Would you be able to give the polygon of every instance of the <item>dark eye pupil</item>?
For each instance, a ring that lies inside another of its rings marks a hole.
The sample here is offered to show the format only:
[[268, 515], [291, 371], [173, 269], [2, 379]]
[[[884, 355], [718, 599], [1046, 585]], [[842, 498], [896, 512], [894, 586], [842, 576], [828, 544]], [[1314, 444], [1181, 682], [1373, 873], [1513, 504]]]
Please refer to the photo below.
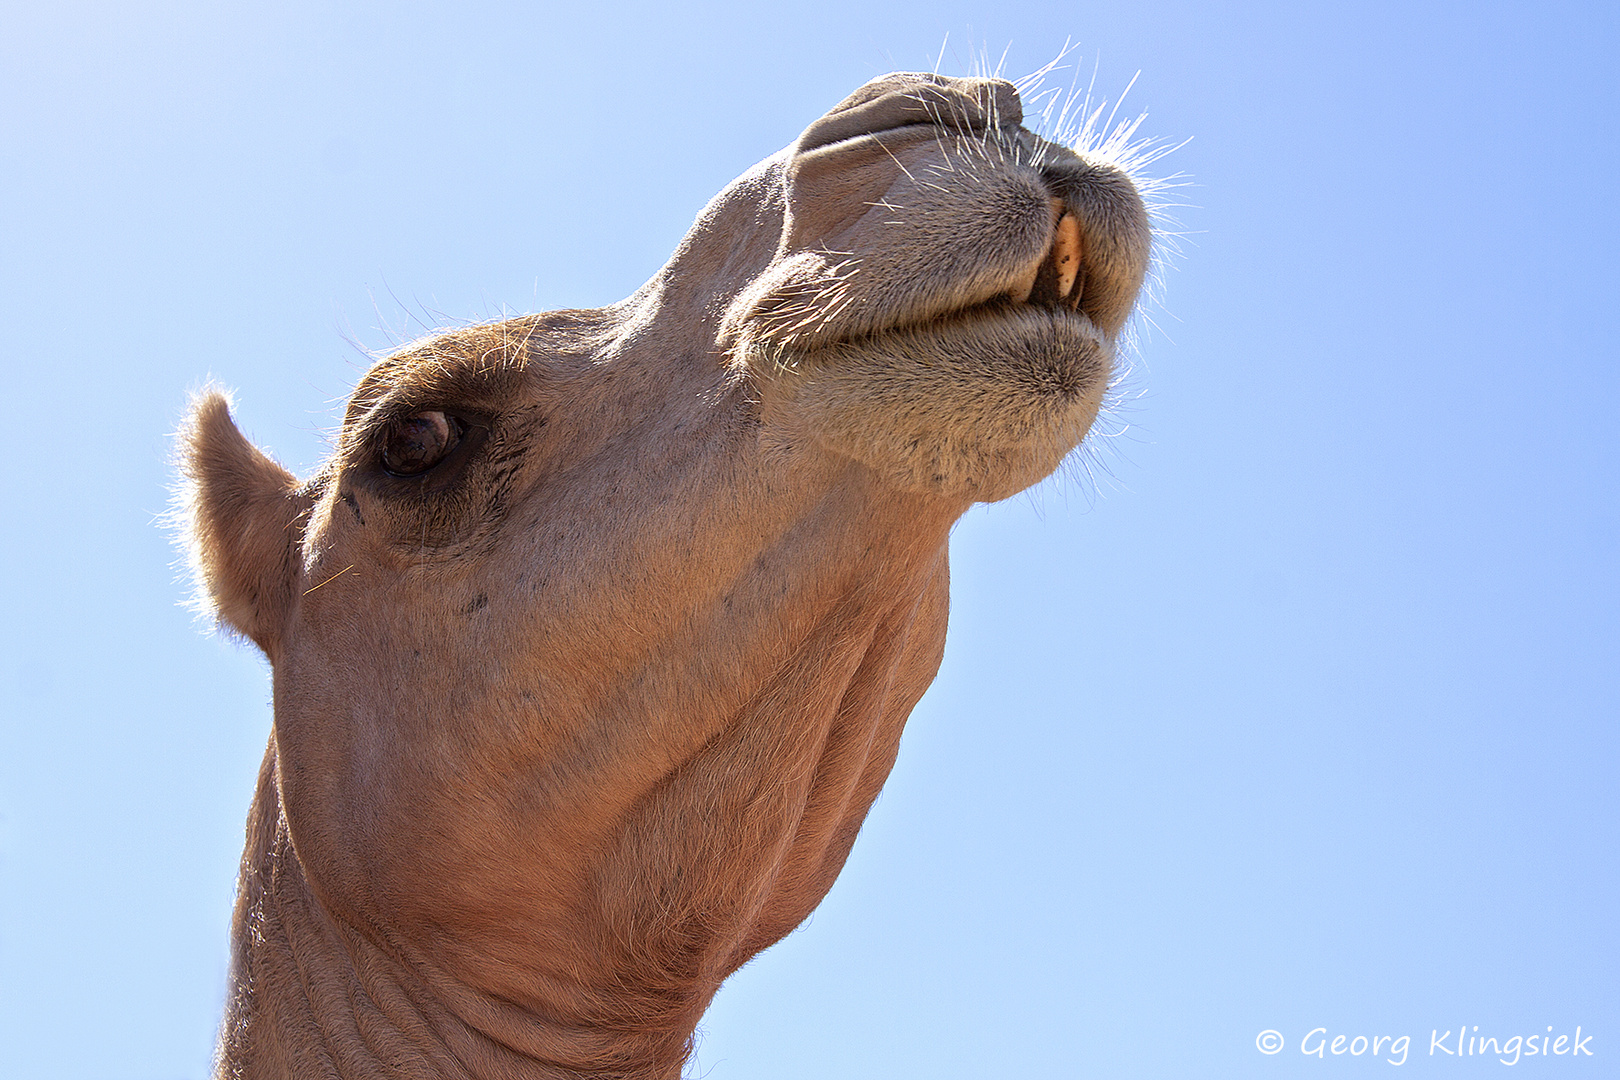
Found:
[[399, 476], [411, 476], [426, 472], [445, 458], [460, 441], [465, 426], [458, 419], [437, 410], [423, 410], [395, 420], [389, 428], [383, 453], [383, 463], [386, 471]]

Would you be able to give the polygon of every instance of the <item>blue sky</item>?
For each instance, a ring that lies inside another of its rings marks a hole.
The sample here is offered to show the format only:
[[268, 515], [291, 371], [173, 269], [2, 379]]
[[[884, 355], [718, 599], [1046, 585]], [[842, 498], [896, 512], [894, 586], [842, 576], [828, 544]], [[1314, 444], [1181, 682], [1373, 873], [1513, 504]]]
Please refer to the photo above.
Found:
[[[1482, 1034], [1594, 1033], [1586, 1075], [1620, 1053], [1616, 775], [1620, 772], [1620, 370], [1615, 342], [1620, 15], [1604, 4], [821, 3], [790, 8], [469, 4], [118, 5], [68, 2], [0, 15], [0, 295], [14, 449], [0, 641], [0, 1076], [158, 1080], [205, 1076], [223, 990], [228, 917], [246, 807], [270, 720], [263, 662], [192, 621], [162, 532], [169, 441], [187, 391], [211, 376], [236, 389], [247, 432], [301, 473], [320, 461], [340, 403], [373, 351], [445, 322], [618, 300], [655, 271], [708, 197], [868, 78], [900, 68], [966, 72], [983, 49], [1021, 76], [1075, 43], [1072, 74], [1145, 111], [1144, 133], [1182, 146], [1161, 168], [1186, 174], [1181, 244], [1094, 468], [968, 516], [954, 535], [949, 653], [842, 879], [809, 925], [739, 973], [711, 1009], [692, 1072], [709, 1077], [1298, 1077], [1386, 1068], [1369, 1057], [1300, 1054], [1305, 1033], [1411, 1035], [1410, 1071], [1486, 1071], [1494, 1061], [1427, 1054], [1432, 1035], [1466, 1025]], [[1278, 1030], [1285, 1050], [1262, 1056], [1255, 1038]]]

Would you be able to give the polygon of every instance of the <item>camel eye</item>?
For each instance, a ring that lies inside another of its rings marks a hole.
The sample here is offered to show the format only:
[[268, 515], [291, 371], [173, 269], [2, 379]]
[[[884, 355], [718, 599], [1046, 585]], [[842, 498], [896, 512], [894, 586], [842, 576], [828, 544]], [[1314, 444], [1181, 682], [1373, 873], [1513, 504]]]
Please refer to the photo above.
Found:
[[389, 474], [400, 477], [411, 477], [427, 472], [446, 458], [462, 439], [466, 426], [460, 419], [437, 410], [421, 410], [396, 419], [388, 426], [382, 457], [383, 466]]

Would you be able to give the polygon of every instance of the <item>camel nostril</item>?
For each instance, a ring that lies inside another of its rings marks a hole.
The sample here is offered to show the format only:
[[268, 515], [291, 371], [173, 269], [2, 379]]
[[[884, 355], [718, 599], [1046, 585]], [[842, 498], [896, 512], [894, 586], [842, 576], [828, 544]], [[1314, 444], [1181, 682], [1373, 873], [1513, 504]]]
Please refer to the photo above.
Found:
[[422, 410], [394, 420], [388, 429], [382, 457], [383, 466], [390, 475], [405, 477], [421, 475], [443, 461], [461, 440], [466, 427], [462, 421], [439, 410]]
[[1022, 104], [1015, 85], [996, 78], [956, 78], [924, 73], [899, 73], [881, 77], [866, 84], [809, 127], [801, 137], [795, 149], [801, 154], [850, 139], [914, 125], [928, 125], [961, 135], [980, 134], [996, 128], [1015, 129], [1023, 122]]

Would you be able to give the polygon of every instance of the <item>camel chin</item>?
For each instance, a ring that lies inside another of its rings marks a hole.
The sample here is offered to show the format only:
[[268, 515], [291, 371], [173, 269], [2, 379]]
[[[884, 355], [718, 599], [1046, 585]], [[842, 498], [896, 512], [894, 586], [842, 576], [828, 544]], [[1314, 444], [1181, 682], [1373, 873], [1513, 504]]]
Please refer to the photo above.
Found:
[[665, 267], [631, 298], [602, 309], [549, 312], [435, 334], [379, 360], [351, 395], [330, 461], [300, 482], [242, 438], [217, 392], [200, 397], [182, 438], [185, 510], [198, 577], [219, 620], [259, 645], [271, 662], [276, 716], [250, 819], [234, 928], [231, 986], [219, 1052], [219, 1076], [619, 1077], [675, 1080], [707, 1003], [730, 972], [804, 921], [832, 885], [894, 761], [905, 720], [939, 668], [946, 634], [949, 530], [974, 501], [1002, 499], [1044, 478], [1084, 439], [1100, 408], [1150, 254], [1147, 213], [1125, 170], [1095, 153], [1052, 144], [1025, 130], [1015, 88], [998, 80], [891, 74], [863, 87], [711, 201]]
[[825, 447], [865, 464], [898, 486], [958, 500], [995, 502], [1046, 478], [1084, 437], [1100, 409], [1112, 367], [1110, 346], [1087, 320], [1003, 302], [987, 304], [968, 315], [930, 325], [884, 331], [855, 341], [834, 343], [779, 366], [768, 402], [771, 416], [787, 414], [783, 429], [797, 422]]

